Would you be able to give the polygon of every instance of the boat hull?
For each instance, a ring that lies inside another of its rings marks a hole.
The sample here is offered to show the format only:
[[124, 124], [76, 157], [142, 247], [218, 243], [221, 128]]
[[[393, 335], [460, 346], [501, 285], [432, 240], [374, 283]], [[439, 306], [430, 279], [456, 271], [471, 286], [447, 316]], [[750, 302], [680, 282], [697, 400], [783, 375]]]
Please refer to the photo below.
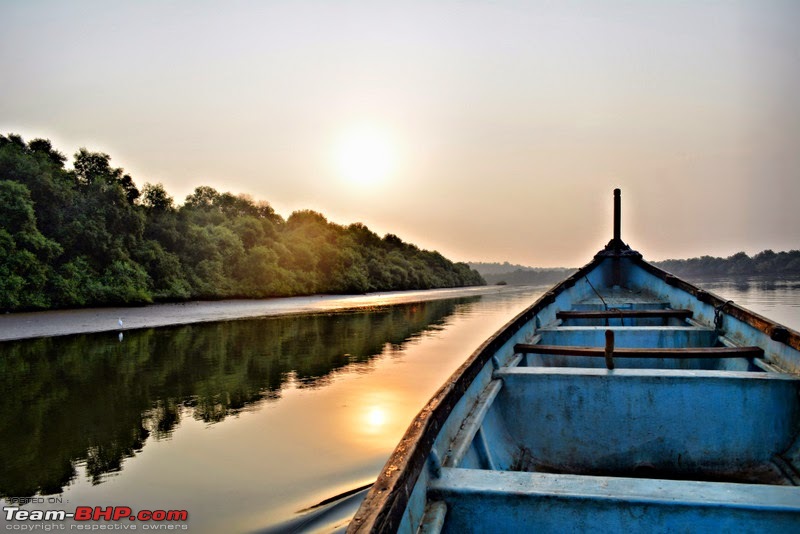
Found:
[[414, 420], [350, 525], [350, 532], [491, 531], [581, 532], [595, 528], [615, 532], [631, 531], [734, 530], [748, 532], [800, 530], [800, 334], [683, 281], [645, 262], [636, 252], [609, 246], [580, 270], [548, 292], [482, 344], [449, 379]]

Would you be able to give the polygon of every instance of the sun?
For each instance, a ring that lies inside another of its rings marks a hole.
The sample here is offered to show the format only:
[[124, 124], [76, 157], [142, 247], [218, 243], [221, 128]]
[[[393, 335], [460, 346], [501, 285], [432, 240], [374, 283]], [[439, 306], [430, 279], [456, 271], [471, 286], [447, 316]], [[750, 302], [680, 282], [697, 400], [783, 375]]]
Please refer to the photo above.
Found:
[[340, 176], [350, 184], [358, 186], [368, 186], [382, 183], [387, 180], [393, 169], [395, 162], [395, 155], [391, 141], [386, 133], [377, 128], [371, 127], [362, 127], [348, 132], [341, 137], [335, 149], [336, 162]]

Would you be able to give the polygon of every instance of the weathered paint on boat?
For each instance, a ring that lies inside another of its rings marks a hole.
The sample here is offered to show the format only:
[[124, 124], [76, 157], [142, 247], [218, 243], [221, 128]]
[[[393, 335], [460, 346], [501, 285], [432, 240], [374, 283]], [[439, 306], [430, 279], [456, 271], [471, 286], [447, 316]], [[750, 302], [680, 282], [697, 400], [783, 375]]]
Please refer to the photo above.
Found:
[[415, 418], [349, 526], [348, 532], [583, 532], [593, 530], [608, 532], [800, 532], [800, 334], [654, 267], [621, 241], [619, 234], [619, 190], [615, 191], [615, 236], [591, 262], [552, 289], [481, 345], [440, 389]]

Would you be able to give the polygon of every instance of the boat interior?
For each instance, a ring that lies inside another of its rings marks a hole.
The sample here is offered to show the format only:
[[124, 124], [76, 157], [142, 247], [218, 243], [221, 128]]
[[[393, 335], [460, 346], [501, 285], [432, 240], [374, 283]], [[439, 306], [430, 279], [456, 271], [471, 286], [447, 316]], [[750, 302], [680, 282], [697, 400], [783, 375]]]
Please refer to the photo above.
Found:
[[475, 386], [459, 428], [441, 434], [434, 451], [421, 532], [473, 532], [477, 523], [495, 531], [576, 532], [592, 531], [592, 525], [612, 525], [611, 531], [645, 528], [649, 531], [775, 531], [800, 527], [800, 377], [780, 367], [781, 357], [773, 357], [753, 342], [757, 332], [728, 316], [722, 322], [719, 307], [704, 303], [660, 280], [631, 260], [610, 258], [553, 297], [553, 302], [538, 312], [492, 361], [491, 377]]

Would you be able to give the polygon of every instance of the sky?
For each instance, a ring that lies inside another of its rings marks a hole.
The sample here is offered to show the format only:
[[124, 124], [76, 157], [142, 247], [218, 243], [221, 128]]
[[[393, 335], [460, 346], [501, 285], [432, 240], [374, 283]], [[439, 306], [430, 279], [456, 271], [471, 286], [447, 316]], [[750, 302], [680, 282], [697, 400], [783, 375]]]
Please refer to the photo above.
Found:
[[0, 0], [0, 133], [50, 139], [58, 150], [70, 156], [82, 147], [107, 154], [138, 183], [161, 183], [179, 204], [200, 184], [267, 201], [285, 218], [298, 209], [314, 209], [338, 224], [362, 222], [379, 234], [389, 233], [458, 261], [498, 261], [545, 267], [582, 265], [612, 237], [612, 189], [622, 188], [622, 239], [651, 260], [800, 248], [800, 23], [800, 1], [439, 1], [90, 1]]

